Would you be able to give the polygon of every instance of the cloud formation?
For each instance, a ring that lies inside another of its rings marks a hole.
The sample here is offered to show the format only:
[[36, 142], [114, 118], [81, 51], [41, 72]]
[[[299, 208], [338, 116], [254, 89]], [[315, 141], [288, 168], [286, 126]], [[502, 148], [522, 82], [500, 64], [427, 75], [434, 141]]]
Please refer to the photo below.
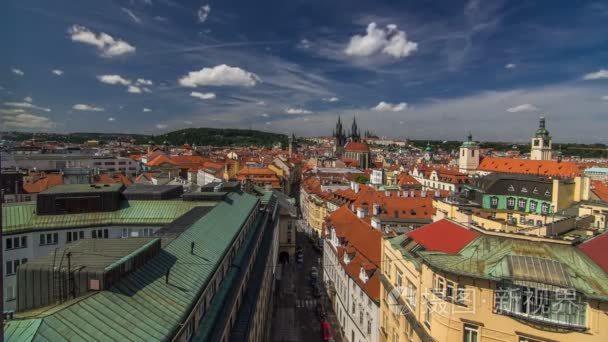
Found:
[[123, 77], [119, 75], [103, 75], [97, 76], [98, 80], [104, 83], [114, 85], [122, 85], [127, 87], [127, 92], [137, 94], [144, 92], [150, 93], [152, 91], [148, 88], [142, 85], [151, 85], [154, 83], [150, 80], [139, 78], [134, 82], [131, 80]]
[[593, 80], [604, 79], [608, 79], [608, 69], [600, 69], [600, 70], [586, 74], [583, 76], [583, 80]]
[[209, 4], [205, 4], [200, 7], [197, 13], [199, 23], [204, 23], [207, 19], [210, 13], [211, 9], [210, 5]]
[[286, 114], [312, 114], [312, 111], [301, 108], [287, 108], [285, 111]]
[[38, 110], [49, 112], [52, 110], [49, 108], [37, 106], [31, 103], [31, 99], [30, 97], [29, 99], [30, 101], [27, 101], [28, 97], [26, 97], [25, 102], [5, 102], [4, 105], [9, 107], [18, 108], [24, 108]]
[[328, 98], [324, 98], [323, 100], [327, 102], [338, 102], [339, 100], [339, 98], [335, 97], [332, 97]]
[[241, 86], [250, 87], [255, 85], [262, 80], [255, 74], [242, 69], [238, 67], [233, 67], [223, 64], [210, 68], [206, 67], [200, 70], [191, 72], [179, 79], [179, 84], [184, 87], [211, 86]]
[[122, 7], [121, 6], [121, 10], [125, 13], [135, 22], [139, 24], [141, 23], [141, 19], [135, 15], [132, 11], [126, 8]]
[[113, 117], [109, 117], [107, 120], [107, 121], [112, 122], [114, 122], [116, 119]]
[[57, 76], [62, 76], [64, 72], [62, 70], [58, 69], [53, 69], [51, 72]]
[[144, 108], [143, 107], [142, 112], [150, 112], [153, 110], [149, 108]]
[[20, 69], [16, 68], [12, 68], [11, 71], [15, 74], [19, 76], [23, 76], [24, 74], [24, 72]]
[[507, 109], [506, 111], [511, 113], [530, 112], [534, 112], [539, 111], [539, 108], [531, 104], [522, 104]]
[[135, 53], [136, 49], [135, 47], [123, 40], [115, 38], [103, 32], [97, 34], [91, 31], [86, 27], [78, 25], [73, 25], [68, 30], [71, 40], [77, 42], [95, 46], [102, 56], [109, 58], [129, 54]]
[[379, 54], [385, 54], [395, 58], [403, 58], [408, 56], [418, 49], [418, 43], [408, 40], [405, 32], [398, 29], [396, 25], [392, 24], [387, 25], [385, 29], [378, 28], [374, 21], [367, 26], [366, 34], [353, 36], [344, 51], [347, 55], [364, 57]]
[[516, 64], [510, 63], [509, 63], [505, 65], [506, 70], [507, 69], [511, 69], [516, 68]]
[[81, 111], [87, 111], [100, 112], [105, 111], [105, 109], [101, 107], [97, 107], [92, 105], [84, 104], [76, 104], [72, 107], [74, 110]]
[[216, 97], [217, 96], [213, 93], [206, 93], [196, 92], [194, 91], [190, 93], [190, 96], [198, 98], [204, 100], [215, 99]]
[[27, 112], [23, 109], [0, 109], [0, 113], [2, 113], [2, 117], [3, 127], [10, 129], [15, 129], [42, 130], [49, 129], [55, 126], [55, 124], [52, 120], [47, 117], [42, 116], [34, 114]]
[[97, 76], [98, 80], [102, 82], [103, 83], [115, 85], [118, 84], [122, 85], [127, 86], [131, 84], [130, 80], [126, 79], [119, 75], [99, 75], [101, 76]]
[[165, 129], [169, 126], [166, 124], [156, 124], [156, 128], [159, 129]]
[[381, 101], [374, 107], [370, 109], [372, 110], [382, 112], [398, 112], [406, 110], [408, 108], [408, 104], [404, 102], [394, 104], [383, 101]]

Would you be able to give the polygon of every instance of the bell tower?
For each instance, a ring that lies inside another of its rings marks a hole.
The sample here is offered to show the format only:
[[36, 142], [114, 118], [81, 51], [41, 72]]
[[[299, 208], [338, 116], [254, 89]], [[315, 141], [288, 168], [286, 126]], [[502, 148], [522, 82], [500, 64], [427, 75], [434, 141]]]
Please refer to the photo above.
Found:
[[471, 133], [469, 132], [467, 139], [460, 147], [460, 152], [458, 161], [459, 165], [459, 171], [463, 173], [472, 173], [476, 171], [480, 163], [479, 147], [478, 143], [474, 141]]
[[531, 151], [530, 160], [552, 160], [552, 142], [550, 134], [546, 128], [545, 117], [541, 116], [540, 118], [539, 127], [536, 132], [534, 137], [531, 138]]

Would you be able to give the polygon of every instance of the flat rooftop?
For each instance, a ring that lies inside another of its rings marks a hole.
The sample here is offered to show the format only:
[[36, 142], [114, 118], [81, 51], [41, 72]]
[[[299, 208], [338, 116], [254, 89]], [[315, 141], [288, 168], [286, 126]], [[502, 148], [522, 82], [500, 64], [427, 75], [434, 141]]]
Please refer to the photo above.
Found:
[[59, 194], [82, 193], [92, 193], [115, 192], [119, 192], [123, 188], [123, 184], [68, 184], [64, 185], [57, 185], [50, 188], [40, 193], [41, 194]]
[[[72, 269], [77, 268], [84, 268], [98, 270], [102, 271], [111, 269], [115, 265], [119, 264], [138, 254], [138, 252], [145, 249], [160, 240], [159, 238], [139, 237], [135, 238], [109, 239], [86, 239], [70, 244], [57, 250], [57, 256], [62, 256], [64, 252], [72, 252], [71, 265]], [[42, 268], [46, 269], [52, 267], [54, 263], [54, 252], [44, 256], [38, 257], [29, 261], [21, 267], [38, 269]], [[64, 257], [64, 263], [67, 261]]]

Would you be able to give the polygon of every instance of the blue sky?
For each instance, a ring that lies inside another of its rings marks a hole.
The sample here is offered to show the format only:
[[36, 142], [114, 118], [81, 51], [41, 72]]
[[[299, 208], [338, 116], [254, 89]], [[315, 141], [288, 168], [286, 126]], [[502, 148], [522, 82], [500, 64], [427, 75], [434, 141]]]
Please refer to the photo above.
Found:
[[357, 0], [217, 1], [138, 0], [112, 1], [62, 1], [4, 0], [0, 6], [0, 38], [4, 47], [0, 60], [0, 108], [4, 130], [72, 132], [77, 131], [157, 133], [188, 127], [224, 127], [249, 128], [301, 135], [329, 135], [339, 114], [349, 123], [355, 115], [361, 127], [382, 136], [427, 139], [463, 139], [470, 129], [478, 140], [525, 140], [534, 132], [540, 115], [546, 115], [548, 128], [557, 142], [608, 142], [608, 3], [601, 1], [365, 1]]

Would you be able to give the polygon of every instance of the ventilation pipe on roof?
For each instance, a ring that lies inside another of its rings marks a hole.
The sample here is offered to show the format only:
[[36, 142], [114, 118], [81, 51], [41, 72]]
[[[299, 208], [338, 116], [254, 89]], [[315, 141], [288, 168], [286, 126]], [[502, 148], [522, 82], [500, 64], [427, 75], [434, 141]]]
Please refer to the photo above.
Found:
[[379, 215], [380, 213], [380, 204], [376, 203], [374, 203], [373, 206], [373, 213], [374, 217], [375, 215]]
[[390, 197], [390, 192], [389, 191], [385, 191], [385, 195], [386, 197]]
[[352, 191], [355, 191], [355, 186], [356, 182], [352, 181], [350, 183], [350, 187]]
[[409, 192], [407, 191], [403, 191], [403, 197], [407, 198], [409, 196]]
[[360, 184], [355, 182], [354, 183], [354, 189], [353, 189], [355, 193], [358, 193], [360, 189]]
[[426, 191], [421, 191], [420, 197], [421, 196], [422, 197], [426, 197], [427, 193]]
[[379, 218], [377, 217], [372, 217], [371, 222], [371, 226], [375, 229], [381, 230], [382, 228], [382, 226]]
[[367, 214], [367, 209], [362, 207], [358, 207], [357, 210], [357, 217], [361, 219], [365, 218]]
[[415, 197], [415, 191], [413, 190], [411, 190], [410, 195], [410, 197]]

